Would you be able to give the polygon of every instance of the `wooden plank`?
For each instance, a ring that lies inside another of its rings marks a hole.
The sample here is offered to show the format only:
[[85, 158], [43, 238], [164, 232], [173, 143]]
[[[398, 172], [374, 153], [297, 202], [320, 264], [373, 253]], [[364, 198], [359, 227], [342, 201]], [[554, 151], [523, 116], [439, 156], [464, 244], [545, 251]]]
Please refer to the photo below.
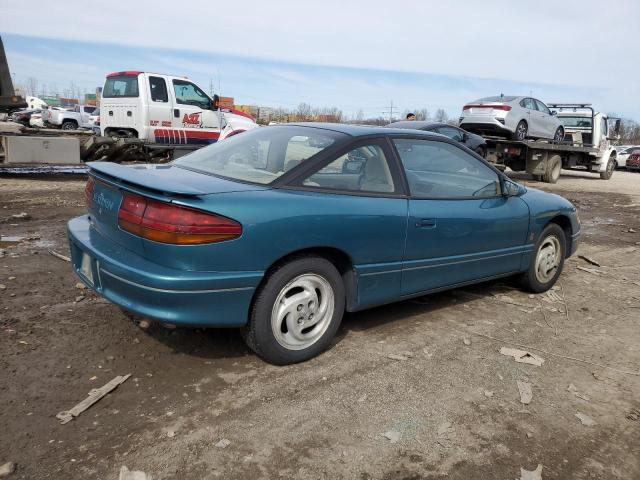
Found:
[[128, 374], [123, 376], [118, 376], [100, 388], [91, 390], [88, 394], [88, 397], [67, 411], [59, 412], [56, 416], [60, 421], [61, 424], [66, 424], [86, 410], [124, 382], [132, 375]]

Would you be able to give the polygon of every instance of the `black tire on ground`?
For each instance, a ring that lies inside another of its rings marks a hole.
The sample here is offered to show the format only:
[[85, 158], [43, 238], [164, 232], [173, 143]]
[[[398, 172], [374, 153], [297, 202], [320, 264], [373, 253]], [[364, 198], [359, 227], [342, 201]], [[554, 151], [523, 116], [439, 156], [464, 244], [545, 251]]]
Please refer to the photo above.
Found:
[[562, 167], [562, 158], [558, 155], [554, 155], [548, 159], [545, 172], [543, 175], [543, 181], [547, 183], [551, 183], [553, 184], [557, 182], [560, 176], [561, 171]]
[[[288, 262], [277, 267], [271, 272], [256, 294], [249, 316], [248, 324], [241, 329], [242, 336], [247, 345], [258, 355], [266, 361], [276, 365], [285, 365], [305, 361], [316, 356], [329, 347], [332, 340], [340, 325], [345, 310], [345, 291], [341, 276], [335, 266], [329, 261], [321, 257], [306, 255], [294, 258]], [[290, 349], [282, 345], [275, 336], [272, 326], [272, 315], [277, 298], [290, 282], [304, 274], [312, 274], [320, 277], [328, 282], [333, 292], [334, 301], [333, 306], [333, 314], [328, 321], [328, 326], [315, 342], [302, 349]]]
[[563, 127], [558, 127], [554, 135], [553, 141], [557, 143], [559, 143], [563, 141], [564, 139], [564, 131]]
[[528, 126], [525, 120], [521, 120], [517, 125], [515, 131], [512, 135], [512, 139], [514, 140], [523, 141], [527, 138], [528, 130]]
[[[564, 231], [560, 226], [554, 223], [549, 223], [539, 236], [528, 270], [521, 276], [521, 285], [527, 291], [535, 293], [541, 293], [547, 291], [554, 285], [561, 273], [563, 268], [566, 251], [566, 239]], [[537, 261], [541, 248], [548, 248], [549, 244], [554, 244], [559, 250], [559, 255], [558, 264], [554, 274], [550, 278], [545, 281], [540, 279], [536, 273]]]
[[535, 181], [542, 182], [543, 180], [543, 175], [539, 174], [533, 174], [532, 176]]
[[61, 126], [61, 129], [64, 130], [74, 130], [78, 127], [76, 122], [72, 121], [64, 121]]
[[604, 180], [609, 180], [612, 176], [615, 169], [616, 163], [615, 157], [610, 157], [608, 161], [606, 169], [604, 172], [600, 172], [600, 178]]

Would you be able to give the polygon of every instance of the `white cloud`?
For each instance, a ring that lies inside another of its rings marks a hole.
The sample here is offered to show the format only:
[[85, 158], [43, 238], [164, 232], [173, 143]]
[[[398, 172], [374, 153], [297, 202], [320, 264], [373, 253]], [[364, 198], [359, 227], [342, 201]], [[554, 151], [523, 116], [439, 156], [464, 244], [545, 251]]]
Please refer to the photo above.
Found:
[[[154, 47], [222, 53], [298, 63], [434, 73], [520, 81], [610, 88], [614, 82], [624, 88], [637, 84], [640, 68], [629, 53], [636, 51], [640, 43], [633, 19], [640, 18], [640, 2], [633, 0], [606, 2], [599, 0], [539, 0], [535, 2], [504, 0], [463, 1], [389, 0], [350, 1], [246, 0], [235, 2], [196, 0], [181, 2], [159, 2], [155, 0], [104, 3], [93, 0], [40, 1], [22, 2], [0, 0], [0, 32], [55, 38], [123, 44], [132, 47]], [[26, 28], [35, 15], [39, 19], [37, 28]]]

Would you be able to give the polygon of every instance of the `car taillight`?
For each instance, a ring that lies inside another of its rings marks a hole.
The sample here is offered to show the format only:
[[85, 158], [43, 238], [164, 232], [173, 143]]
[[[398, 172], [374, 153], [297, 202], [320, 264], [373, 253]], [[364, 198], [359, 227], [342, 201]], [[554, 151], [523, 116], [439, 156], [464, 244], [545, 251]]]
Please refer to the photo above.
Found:
[[88, 207], [90, 208], [92, 204], [93, 190], [95, 185], [95, 181], [93, 177], [89, 177], [84, 190], [84, 193], [87, 206]]
[[162, 243], [190, 245], [218, 242], [238, 238], [242, 233], [242, 225], [234, 220], [214, 214], [198, 211], [190, 208], [157, 201], [138, 195], [125, 193], [118, 214], [118, 222], [121, 229], [138, 236], [154, 241]]
[[477, 109], [491, 109], [498, 110], [509, 111], [513, 108], [512, 107], [508, 105], [484, 105], [470, 104], [465, 106], [464, 105], [463, 110], [468, 110], [472, 108]]

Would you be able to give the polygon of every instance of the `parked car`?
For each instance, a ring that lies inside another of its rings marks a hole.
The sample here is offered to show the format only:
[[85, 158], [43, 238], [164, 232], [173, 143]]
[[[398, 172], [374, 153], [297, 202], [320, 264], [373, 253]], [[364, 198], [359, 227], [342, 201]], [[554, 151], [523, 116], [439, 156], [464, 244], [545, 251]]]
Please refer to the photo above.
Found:
[[387, 127], [396, 128], [401, 128], [414, 129], [433, 132], [442, 134], [462, 144], [484, 157], [486, 153], [486, 141], [482, 136], [467, 132], [457, 127], [445, 123], [425, 121], [399, 121], [388, 124]]
[[628, 157], [626, 161], [626, 167], [628, 170], [632, 170], [636, 171], [640, 170], [640, 149], [634, 149]]
[[29, 125], [32, 127], [37, 127], [41, 128], [44, 127], [43, 116], [42, 114], [43, 110], [35, 110], [31, 115], [29, 121]]
[[61, 109], [47, 109], [43, 117], [46, 125], [64, 130], [71, 130], [81, 128], [90, 128], [89, 123], [89, 116], [96, 110], [96, 106], [76, 105], [73, 110]]
[[36, 111], [34, 110], [25, 109], [13, 113], [9, 116], [9, 120], [23, 125], [28, 127], [30, 125], [30, 121], [31, 115]]
[[524, 140], [528, 138], [553, 140], [560, 143], [564, 138], [564, 128], [555, 114], [541, 101], [530, 97], [501, 95], [482, 98], [464, 106], [459, 121], [459, 126], [468, 131], [483, 134], [505, 135], [515, 140]]
[[617, 157], [616, 159], [618, 168], [626, 168], [628, 158], [632, 154], [634, 150], [640, 150], [640, 146], [619, 146], [617, 152]]
[[82, 281], [109, 300], [134, 314], [173, 324], [215, 327], [240, 327], [247, 345], [264, 359], [275, 364], [288, 364], [309, 359], [328, 348], [345, 313], [490, 279], [518, 275], [527, 291], [544, 292], [553, 286], [562, 271], [564, 260], [576, 251], [580, 229], [575, 207], [562, 197], [517, 184], [476, 155], [445, 136], [421, 131], [333, 124], [288, 124], [254, 129], [201, 149], [168, 164], [127, 166], [105, 162], [91, 162], [85, 193], [90, 212], [69, 222], [68, 227], [72, 265]]

